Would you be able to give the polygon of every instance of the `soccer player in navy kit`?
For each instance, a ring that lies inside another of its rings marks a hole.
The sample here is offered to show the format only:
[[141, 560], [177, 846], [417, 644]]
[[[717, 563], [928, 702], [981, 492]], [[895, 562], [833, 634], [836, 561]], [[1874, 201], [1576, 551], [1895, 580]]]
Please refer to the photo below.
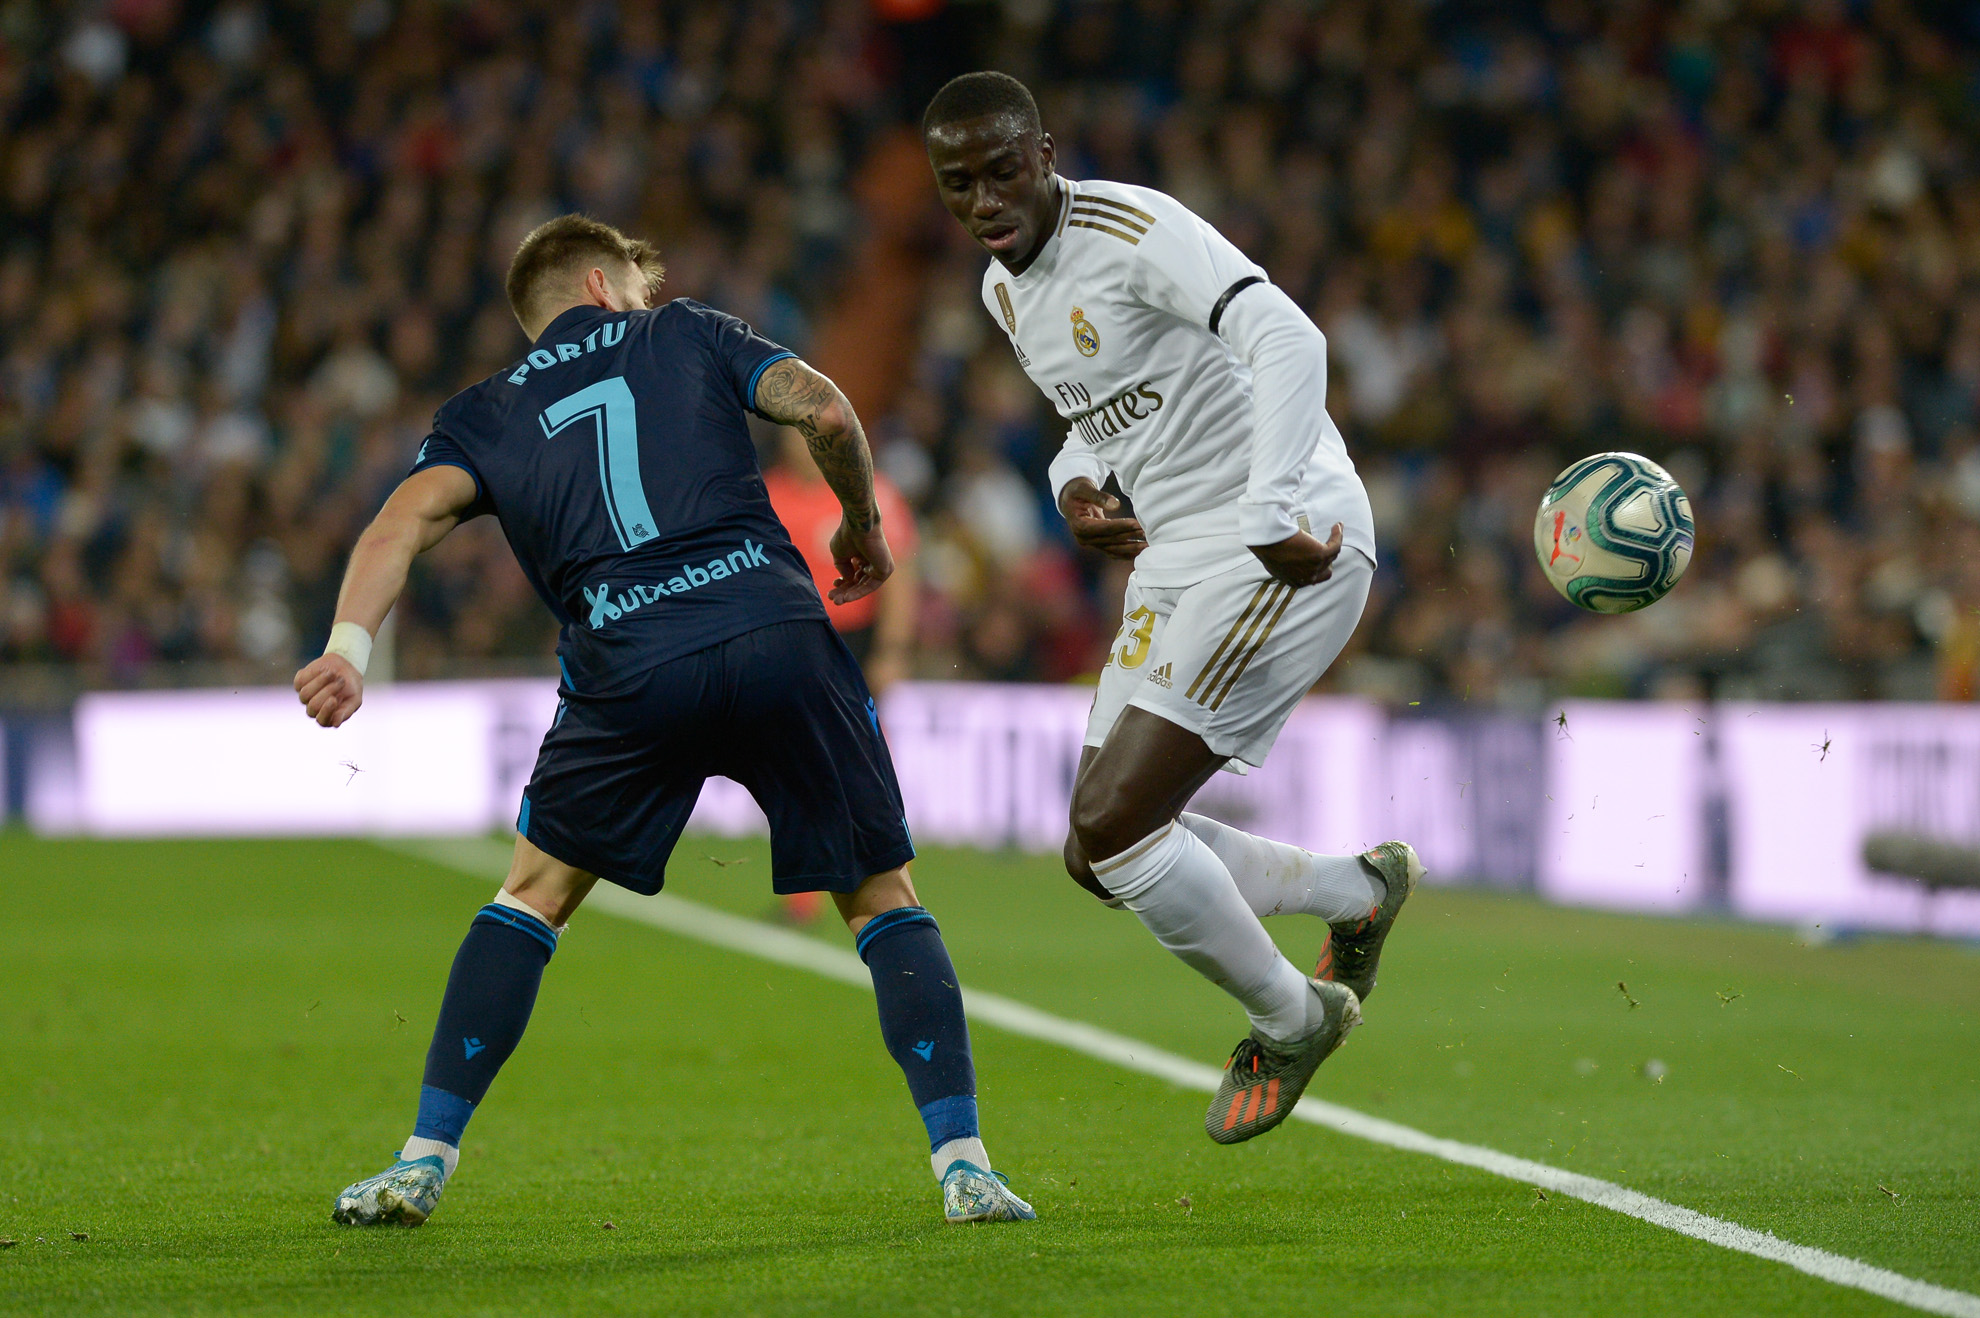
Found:
[[874, 500], [871, 457], [857, 417], [833, 383], [735, 318], [683, 298], [653, 309], [663, 271], [652, 249], [582, 215], [542, 224], [522, 241], [506, 281], [511, 306], [534, 345], [524, 359], [446, 402], [412, 468], [353, 550], [326, 653], [299, 671], [294, 685], [311, 718], [335, 728], [357, 711], [372, 637], [403, 588], [411, 561], [466, 518], [493, 513], [532, 584], [560, 622], [560, 704], [521, 805], [514, 859], [502, 891], [476, 915], [455, 959], [426, 1062], [415, 1128], [394, 1165], [340, 1193], [333, 1214], [340, 1223], [424, 1222], [456, 1166], [464, 1127], [524, 1031], [542, 975], [568, 920], [599, 877], [651, 895], [707, 776], [728, 775], [750, 790], [770, 820], [775, 891], [830, 891], [872, 974], [884, 1039], [926, 1124], [948, 1221], [1029, 1220], [1035, 1214], [991, 1169], [978, 1132], [973, 1065], [958, 981], [932, 916], [919, 905], [905, 866], [914, 855], [889, 754], [860, 670], [828, 621], [807, 568], [770, 508], [744, 412], [797, 428], [845, 511], [831, 548], [841, 576], [829, 593], [840, 603], [877, 591], [894, 568]]

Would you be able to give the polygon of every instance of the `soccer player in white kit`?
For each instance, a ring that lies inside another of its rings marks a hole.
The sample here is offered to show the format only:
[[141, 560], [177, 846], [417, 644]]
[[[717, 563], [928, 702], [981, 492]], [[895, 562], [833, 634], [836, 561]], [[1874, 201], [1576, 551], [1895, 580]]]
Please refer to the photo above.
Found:
[[[1218, 769], [1260, 765], [1291, 712], [1344, 647], [1363, 610], [1374, 569], [1375, 542], [1369, 500], [1325, 406], [1325, 339], [1292, 300], [1217, 230], [1164, 193], [1119, 183], [1060, 179], [1033, 97], [1015, 78], [983, 71], [957, 77], [939, 91], [923, 118], [924, 139], [943, 204], [994, 258], [983, 279], [984, 305], [1010, 338], [1020, 365], [1070, 424], [1049, 478], [1076, 540], [1133, 562], [1120, 631], [1103, 672], [1084, 740], [1065, 855], [1069, 874], [1109, 905], [1133, 911], [1165, 947], [1242, 1003], [1253, 1027], [1229, 1060], [1205, 1121], [1213, 1141], [1238, 1143], [1281, 1123], [1320, 1064], [1358, 1023], [1385, 937], [1423, 870], [1412, 848], [1391, 841], [1358, 856], [1319, 856], [1182, 810]], [[1279, 953], [1259, 917], [1287, 913], [1319, 915], [1330, 931], [1312, 979]], [[1131, 518], [1103, 487], [1111, 475], [1133, 503]]]

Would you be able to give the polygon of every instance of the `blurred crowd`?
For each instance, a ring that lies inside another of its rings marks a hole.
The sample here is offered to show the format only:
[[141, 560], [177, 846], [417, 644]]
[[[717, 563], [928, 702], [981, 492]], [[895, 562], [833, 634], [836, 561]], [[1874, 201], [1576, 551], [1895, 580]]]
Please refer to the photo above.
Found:
[[[0, 675], [53, 667], [97, 683], [280, 678], [322, 645], [347, 547], [410, 461], [440, 400], [521, 354], [500, 281], [519, 234], [550, 214], [582, 208], [661, 244], [673, 293], [708, 300], [808, 354], [868, 271], [877, 190], [857, 183], [947, 73], [1001, 67], [1037, 90], [1064, 173], [1161, 187], [1218, 225], [1309, 310], [1330, 339], [1330, 404], [1373, 496], [1384, 559], [1366, 623], [1327, 685], [1393, 701], [1536, 705], [1551, 694], [1972, 699], [1980, 685], [1980, 36], [1971, 5], [1865, 0], [1233, 3], [1207, 0], [606, 4], [590, 0], [343, 0], [274, 4], [102, 0], [69, 4], [0, 3]], [[886, 389], [859, 398], [880, 464], [921, 524], [904, 672], [924, 676], [1063, 681], [1097, 670], [1114, 627], [1122, 571], [1069, 547], [1041, 480], [1062, 431], [977, 301], [983, 257], [938, 209], [924, 177], [906, 246], [909, 339]], [[1579, 614], [1551, 591], [1533, 563], [1530, 519], [1551, 477], [1576, 456], [1617, 448], [1657, 457], [1692, 494], [1698, 557], [1669, 599], [1623, 620]], [[554, 628], [485, 518], [422, 559], [389, 645], [398, 676], [550, 670]]]

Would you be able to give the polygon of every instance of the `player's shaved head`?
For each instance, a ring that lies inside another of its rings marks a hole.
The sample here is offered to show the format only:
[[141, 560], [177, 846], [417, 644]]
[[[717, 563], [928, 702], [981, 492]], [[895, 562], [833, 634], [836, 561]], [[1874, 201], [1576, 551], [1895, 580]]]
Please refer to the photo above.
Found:
[[561, 310], [581, 300], [584, 279], [592, 269], [603, 269], [614, 275], [629, 263], [644, 282], [649, 301], [657, 295], [666, 273], [656, 248], [590, 216], [572, 213], [545, 222], [526, 234], [510, 264], [505, 287], [514, 314], [532, 338]]
[[1037, 137], [1043, 134], [1042, 120], [1035, 100], [1026, 86], [1014, 77], [995, 71], [978, 71], [957, 76], [944, 85], [930, 102], [923, 116], [924, 139], [942, 128], [988, 117], [1012, 117], [1021, 131]]

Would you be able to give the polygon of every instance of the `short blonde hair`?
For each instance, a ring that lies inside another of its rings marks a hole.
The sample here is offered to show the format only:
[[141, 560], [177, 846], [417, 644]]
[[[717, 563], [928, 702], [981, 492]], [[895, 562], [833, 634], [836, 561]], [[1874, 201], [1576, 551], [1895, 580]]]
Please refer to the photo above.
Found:
[[656, 299], [666, 273], [656, 248], [644, 241], [630, 238], [612, 226], [580, 213], [566, 214], [539, 225], [524, 237], [509, 267], [505, 287], [513, 312], [524, 325], [540, 319], [544, 301], [555, 291], [555, 280], [608, 261], [619, 260], [630, 262], [644, 275], [649, 291]]

